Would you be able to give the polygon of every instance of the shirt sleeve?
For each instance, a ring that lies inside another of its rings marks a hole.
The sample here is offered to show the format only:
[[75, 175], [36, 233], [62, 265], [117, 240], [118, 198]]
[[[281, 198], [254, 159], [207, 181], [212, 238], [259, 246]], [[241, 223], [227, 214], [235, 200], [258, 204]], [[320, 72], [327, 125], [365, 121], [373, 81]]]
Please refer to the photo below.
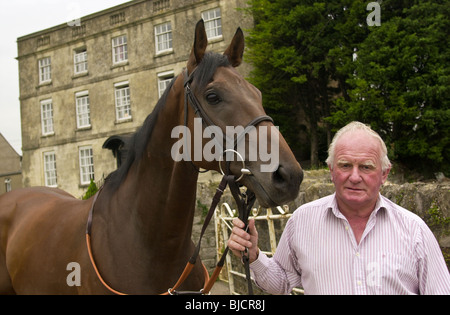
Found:
[[450, 274], [437, 241], [430, 229], [424, 223], [417, 236], [416, 247], [418, 259], [419, 293], [425, 295], [450, 295]]
[[294, 216], [289, 219], [281, 238], [276, 251], [274, 257], [270, 258], [260, 251], [258, 259], [250, 265], [253, 277], [257, 285], [266, 292], [273, 294], [289, 294], [293, 288], [301, 285], [301, 272], [298, 265], [298, 261], [292, 248], [292, 241], [295, 228]]

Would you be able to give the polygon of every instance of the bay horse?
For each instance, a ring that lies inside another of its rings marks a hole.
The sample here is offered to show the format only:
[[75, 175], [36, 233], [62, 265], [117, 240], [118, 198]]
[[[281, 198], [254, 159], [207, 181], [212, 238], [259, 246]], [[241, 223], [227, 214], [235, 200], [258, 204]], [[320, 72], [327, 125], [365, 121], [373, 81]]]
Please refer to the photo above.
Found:
[[[112, 294], [99, 279], [90, 260], [85, 239], [85, 227], [92, 207], [91, 247], [99, 273], [110, 287], [129, 294], [159, 294], [165, 292], [176, 282], [194, 249], [191, 236], [196, 196], [196, 186], [199, 168], [219, 171], [219, 161], [175, 161], [171, 155], [171, 149], [177, 139], [170, 138], [173, 127], [185, 124], [193, 132], [195, 112], [187, 103], [184, 85], [188, 75], [195, 73], [191, 83], [192, 93], [215, 125], [225, 130], [226, 126], [246, 125], [256, 117], [264, 115], [261, 93], [234, 69], [241, 64], [244, 50], [244, 35], [239, 27], [224, 54], [206, 52], [207, 38], [203, 21], [196, 24], [194, 44], [184, 73], [175, 77], [143, 125], [132, 138], [126, 162], [108, 176], [100, 193], [94, 198], [82, 201], [59, 189], [40, 187], [15, 190], [0, 196], [0, 294]], [[297, 196], [303, 175], [302, 170], [281, 134], [279, 138], [279, 165], [273, 172], [260, 172], [261, 161], [244, 161], [251, 175], [241, 173], [241, 162], [237, 159], [229, 164], [229, 171], [242, 178], [240, 183], [253, 190], [260, 205], [270, 207], [292, 200]], [[201, 263], [197, 263], [189, 276], [179, 289], [196, 290], [201, 289], [206, 276]], [[71, 263], [77, 263], [81, 282], [77, 285], [68, 285]], [[268, 120], [259, 122], [256, 128], [274, 125]]]

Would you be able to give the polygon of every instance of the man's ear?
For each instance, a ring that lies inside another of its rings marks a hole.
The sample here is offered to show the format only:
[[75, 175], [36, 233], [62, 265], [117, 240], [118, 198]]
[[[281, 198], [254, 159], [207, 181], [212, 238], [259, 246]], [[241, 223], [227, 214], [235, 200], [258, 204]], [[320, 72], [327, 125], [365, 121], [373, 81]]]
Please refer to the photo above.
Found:
[[198, 65], [202, 60], [204, 56], [207, 47], [208, 41], [203, 19], [197, 22], [195, 30], [195, 36], [194, 43], [188, 62], [187, 67], [190, 74]]
[[386, 182], [391, 169], [391, 166], [389, 166], [384, 172], [383, 170], [382, 179], [382, 184], [384, 184]]
[[330, 179], [334, 184], [333, 171], [332, 167], [329, 163], [328, 166], [330, 173]]
[[224, 55], [228, 57], [230, 64], [234, 67], [238, 67], [242, 62], [245, 45], [244, 36], [243, 32], [239, 26], [229, 46], [224, 53]]

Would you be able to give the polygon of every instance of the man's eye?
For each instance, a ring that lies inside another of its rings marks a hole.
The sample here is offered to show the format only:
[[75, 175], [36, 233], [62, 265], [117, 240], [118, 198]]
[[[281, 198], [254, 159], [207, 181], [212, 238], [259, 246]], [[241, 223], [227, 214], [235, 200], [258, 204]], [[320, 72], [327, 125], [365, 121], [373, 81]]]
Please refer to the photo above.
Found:
[[221, 102], [221, 100], [219, 96], [217, 94], [213, 93], [210, 93], [206, 95], [206, 101], [211, 105], [216, 105]]
[[361, 168], [363, 171], [370, 171], [374, 169], [375, 169], [375, 167], [371, 165], [362, 165]]

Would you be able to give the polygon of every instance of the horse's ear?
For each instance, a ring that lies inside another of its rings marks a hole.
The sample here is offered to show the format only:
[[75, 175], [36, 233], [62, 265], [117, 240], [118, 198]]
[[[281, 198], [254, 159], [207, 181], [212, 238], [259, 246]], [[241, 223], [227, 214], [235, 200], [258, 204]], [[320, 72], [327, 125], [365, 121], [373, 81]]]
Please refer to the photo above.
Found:
[[233, 67], [238, 67], [242, 62], [245, 45], [244, 40], [244, 36], [243, 32], [239, 26], [233, 38], [231, 43], [224, 53], [228, 58], [230, 62]]
[[188, 67], [189, 73], [200, 63], [204, 56], [208, 42], [207, 35], [206, 33], [203, 18], [197, 22], [195, 30], [195, 36], [194, 43], [188, 63]]

